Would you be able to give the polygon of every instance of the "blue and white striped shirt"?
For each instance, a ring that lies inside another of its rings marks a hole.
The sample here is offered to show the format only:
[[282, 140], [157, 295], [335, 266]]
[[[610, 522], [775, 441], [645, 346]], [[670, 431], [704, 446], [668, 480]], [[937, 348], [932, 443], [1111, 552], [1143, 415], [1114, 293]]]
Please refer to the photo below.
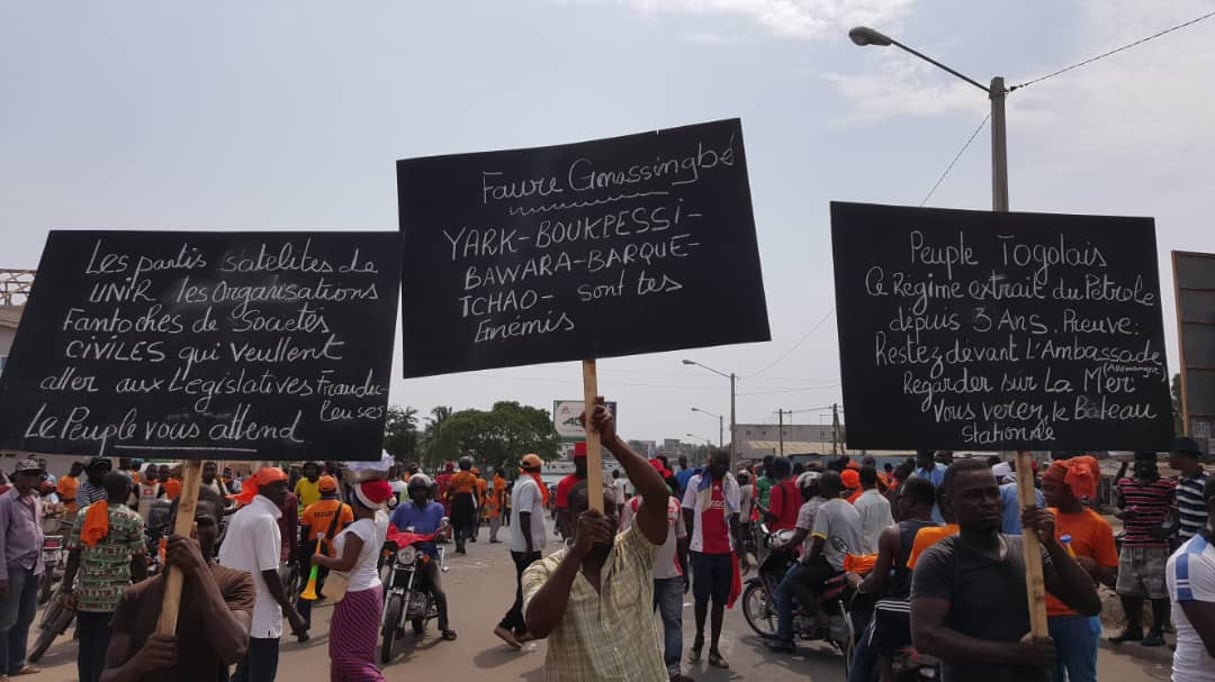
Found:
[[1206, 505], [1203, 496], [1203, 490], [1208, 474], [1204, 471], [1200, 471], [1195, 476], [1187, 478], [1179, 478], [1175, 491], [1175, 496], [1180, 523], [1178, 532], [1179, 538], [1183, 541], [1195, 536], [1207, 524], [1208, 516]]

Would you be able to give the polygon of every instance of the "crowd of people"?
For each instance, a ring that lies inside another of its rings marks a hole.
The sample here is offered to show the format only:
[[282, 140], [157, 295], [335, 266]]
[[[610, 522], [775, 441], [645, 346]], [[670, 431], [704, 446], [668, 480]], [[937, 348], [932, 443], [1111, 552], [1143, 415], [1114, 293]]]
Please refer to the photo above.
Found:
[[[603, 486], [601, 505], [590, 499], [584, 445], [574, 450], [575, 471], [550, 489], [541, 476], [545, 462], [532, 453], [486, 480], [468, 456], [447, 465], [433, 479], [410, 464], [364, 481], [348, 477], [333, 463], [262, 469], [243, 477], [204, 463], [192, 536], [167, 535], [159, 547], [148, 542], [149, 515], [161, 504], [175, 517], [182, 479], [174, 467], [92, 457], [53, 481], [40, 461], [18, 461], [0, 497], [0, 679], [38, 673], [26, 660], [27, 637], [36, 612], [45, 517], [59, 515], [68, 529], [68, 558], [58, 596], [75, 611], [79, 679], [83, 682], [141, 680], [274, 680], [285, 622], [300, 642], [310, 638], [313, 605], [288, 584], [284, 565], [306, 576], [315, 565], [325, 597], [336, 601], [328, 634], [332, 680], [382, 680], [375, 661], [385, 595], [379, 571], [380, 550], [392, 528], [432, 536], [418, 547], [432, 559], [423, 570], [437, 608], [440, 639], [456, 641], [437, 559], [447, 533], [460, 554], [487, 523], [489, 543], [506, 544], [517, 574], [514, 599], [493, 633], [513, 649], [533, 639], [547, 639], [546, 675], [549, 680], [637, 679], [688, 682], [696, 665], [730, 668], [720, 646], [724, 613], [740, 595], [740, 576], [750, 569], [759, 525], [788, 539], [773, 549], [796, 557], [774, 589], [777, 628], [765, 644], [780, 656], [797, 650], [794, 608], [813, 613], [828, 582], [841, 576], [859, 596], [850, 680], [892, 680], [894, 655], [909, 646], [940, 660], [943, 680], [1095, 680], [1102, 626], [1098, 585], [1117, 590], [1126, 627], [1107, 638], [1112, 645], [1163, 646], [1170, 622], [1176, 631], [1174, 680], [1215, 679], [1215, 478], [1207, 477], [1196, 443], [1181, 437], [1167, 460], [1176, 478], [1161, 476], [1156, 453], [1139, 453], [1115, 475], [1113, 514], [1123, 526], [1118, 538], [1097, 500], [1101, 474], [1095, 457], [1063, 452], [1034, 472], [1036, 506], [1019, 507], [1016, 474], [1006, 461], [925, 451], [896, 467], [842, 457], [805, 465], [772, 456], [755, 466], [734, 470], [727, 450], [711, 449], [703, 467], [638, 455], [616, 434], [613, 416], [600, 405], [589, 420], [620, 467]], [[1042, 548], [1049, 636], [1031, 637], [1021, 533], [1034, 534]], [[156, 634], [165, 585], [163, 574], [146, 579], [152, 554], [186, 576], [176, 637]], [[683, 599], [692, 593], [692, 645], [684, 652]], [[550, 552], [548, 516], [564, 543]], [[658, 613], [660, 628], [633, 627]]]
[[[513, 648], [530, 638], [548, 638], [548, 679], [691, 679], [682, 666], [700, 662], [707, 638], [709, 666], [729, 667], [719, 648], [722, 609], [737, 597], [737, 576], [749, 563], [748, 527], [763, 522], [769, 531], [791, 531], [783, 550], [798, 555], [777, 588], [778, 629], [767, 645], [779, 654], [797, 651], [791, 620], [795, 603], [812, 613], [827, 582], [843, 574], [866, 608], [853, 616], [859, 627], [850, 680], [893, 680], [892, 659], [909, 645], [939, 660], [944, 680], [1097, 680], [1097, 650], [1102, 633], [1100, 584], [1116, 590], [1127, 626], [1107, 639], [1113, 645], [1163, 646], [1170, 621], [1175, 625], [1174, 680], [1215, 680], [1215, 549], [1211, 548], [1215, 479], [1208, 482], [1195, 441], [1180, 437], [1168, 460], [1178, 477], [1161, 476], [1157, 453], [1137, 453], [1114, 478], [1114, 514], [1124, 527], [1117, 537], [1097, 497], [1102, 476], [1097, 458], [1081, 453], [1055, 453], [1047, 465], [1033, 467], [1035, 505], [1020, 508], [1014, 467], [998, 458], [954, 456], [927, 450], [897, 467], [844, 457], [805, 466], [772, 456], [756, 467], [732, 472], [728, 452], [713, 450], [705, 467], [671, 470], [666, 459], [644, 460], [616, 435], [611, 417], [600, 409], [591, 420], [638, 493], [630, 500], [605, 485], [603, 512], [588, 510], [584, 465], [557, 485], [554, 507], [563, 549], [545, 558], [543, 530], [530, 522], [544, 510], [543, 487], [525, 478], [515, 485], [533, 509], [516, 516], [518, 594], [511, 610], [494, 632]], [[1031, 636], [1022, 533], [1032, 534], [1041, 547], [1049, 635]], [[685, 659], [680, 590], [693, 592], [695, 631]], [[661, 616], [661, 638], [616, 625], [648, 616], [654, 610]], [[1144, 600], [1152, 604], [1151, 626], [1143, 627]], [[641, 596], [623, 606], [612, 595], [626, 593]], [[524, 470], [538, 476], [538, 458]]]

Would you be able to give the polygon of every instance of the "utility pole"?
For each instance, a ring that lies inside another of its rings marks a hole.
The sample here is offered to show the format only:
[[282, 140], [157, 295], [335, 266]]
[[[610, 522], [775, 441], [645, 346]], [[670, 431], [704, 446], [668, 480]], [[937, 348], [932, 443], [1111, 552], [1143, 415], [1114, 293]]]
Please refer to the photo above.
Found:
[[736, 375], [732, 371], [729, 376], [730, 382], [730, 406], [731, 428], [731, 433], [730, 454], [732, 463], [736, 461], [738, 455], [736, 441]]
[[832, 403], [832, 452], [833, 456], [837, 456], [841, 445], [840, 430], [840, 425], [838, 411], [838, 404]]
[[785, 453], [784, 450], [784, 435], [783, 428], [784, 426], [783, 417], [786, 412], [789, 413], [792, 421], [792, 410], [788, 410], [778, 409], [777, 413], [779, 416], [778, 435], [779, 443], [779, 454], [783, 457]]

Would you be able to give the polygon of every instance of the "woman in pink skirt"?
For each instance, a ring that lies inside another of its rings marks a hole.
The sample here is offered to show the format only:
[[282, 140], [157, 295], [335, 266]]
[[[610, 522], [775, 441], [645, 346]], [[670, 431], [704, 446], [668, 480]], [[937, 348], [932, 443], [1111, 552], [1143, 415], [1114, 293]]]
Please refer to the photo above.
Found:
[[392, 496], [391, 486], [384, 480], [371, 480], [353, 487], [352, 504], [356, 520], [334, 538], [335, 558], [316, 553], [312, 559], [313, 563], [347, 577], [349, 582], [345, 596], [335, 606], [329, 630], [329, 649], [332, 682], [383, 682], [383, 677], [375, 662], [383, 604], [383, 590], [377, 569], [377, 561], [387, 533], [388, 517], [384, 511], [387, 500]]

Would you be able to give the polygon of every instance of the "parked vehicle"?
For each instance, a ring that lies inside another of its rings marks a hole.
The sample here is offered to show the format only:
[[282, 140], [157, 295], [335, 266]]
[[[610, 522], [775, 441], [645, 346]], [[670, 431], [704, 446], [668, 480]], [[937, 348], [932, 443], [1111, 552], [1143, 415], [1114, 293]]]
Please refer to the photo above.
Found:
[[[425, 578], [425, 569], [432, 560], [420, 547], [424, 544], [434, 542], [448, 530], [448, 524], [446, 518], [437, 532], [419, 535], [410, 529], [403, 531], [390, 530], [381, 554], [380, 573], [384, 588], [384, 600], [380, 662], [385, 665], [391, 660], [395, 641], [404, 634], [405, 623], [409, 622], [416, 637], [425, 633], [426, 622], [439, 616], [429, 582]], [[445, 573], [444, 559], [446, 550], [440, 545], [437, 559], [439, 570]]]
[[42, 553], [45, 568], [40, 580], [38, 603], [43, 604], [47, 603], [55, 592], [57, 585], [61, 581], [66, 564], [66, 543], [63, 535], [46, 535], [43, 542]]

